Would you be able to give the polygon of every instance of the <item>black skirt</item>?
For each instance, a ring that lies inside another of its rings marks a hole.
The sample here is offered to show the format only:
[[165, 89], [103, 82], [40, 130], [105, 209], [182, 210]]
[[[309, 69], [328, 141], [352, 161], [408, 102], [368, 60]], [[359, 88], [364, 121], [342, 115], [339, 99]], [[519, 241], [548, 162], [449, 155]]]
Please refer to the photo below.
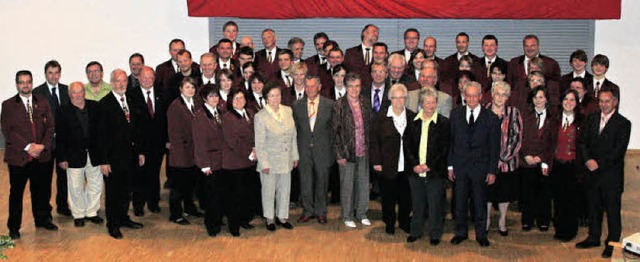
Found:
[[494, 203], [502, 203], [514, 201], [518, 200], [520, 192], [519, 193], [520, 183], [520, 175], [518, 171], [504, 173], [500, 172], [496, 175], [496, 180], [494, 184], [488, 187], [488, 201]]

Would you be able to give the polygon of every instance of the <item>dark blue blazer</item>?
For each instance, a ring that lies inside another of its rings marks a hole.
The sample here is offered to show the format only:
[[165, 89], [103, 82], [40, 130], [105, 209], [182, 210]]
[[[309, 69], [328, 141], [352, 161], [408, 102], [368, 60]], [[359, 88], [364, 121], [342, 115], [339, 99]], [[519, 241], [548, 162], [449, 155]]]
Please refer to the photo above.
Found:
[[473, 126], [469, 126], [467, 122], [466, 107], [460, 107], [453, 110], [450, 115], [451, 133], [451, 137], [452, 141], [449, 153], [449, 166], [453, 166], [455, 173], [464, 172], [481, 175], [485, 175], [489, 173], [496, 174], [499, 159], [501, 130], [500, 129], [500, 122], [497, 116], [492, 112], [478, 105], [481, 110]]

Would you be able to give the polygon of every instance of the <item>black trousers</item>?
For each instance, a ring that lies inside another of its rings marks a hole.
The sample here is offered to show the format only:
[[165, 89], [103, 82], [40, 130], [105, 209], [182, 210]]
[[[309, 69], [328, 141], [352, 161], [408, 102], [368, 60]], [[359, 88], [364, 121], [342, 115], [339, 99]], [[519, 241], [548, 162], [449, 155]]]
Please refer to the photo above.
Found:
[[441, 178], [422, 178], [415, 174], [411, 174], [408, 178], [411, 189], [413, 213], [411, 224], [410, 235], [416, 237], [422, 237], [423, 235], [425, 221], [428, 219], [429, 239], [440, 239], [442, 235], [444, 221], [440, 216], [444, 211], [445, 199], [441, 198], [445, 190], [445, 181]]
[[329, 184], [328, 189], [331, 194], [331, 197], [330, 202], [333, 203], [339, 203], [340, 201], [340, 181], [339, 168], [337, 163], [333, 163], [333, 164], [330, 169], [329, 176]]
[[23, 196], [27, 181], [29, 181], [32, 206], [32, 213], [36, 224], [46, 223], [52, 220], [51, 212], [52, 208], [49, 202], [51, 195], [51, 188], [52, 176], [51, 172], [47, 172], [50, 165], [49, 161], [45, 163], [40, 163], [36, 160], [28, 163], [24, 166], [19, 166], [9, 165], [9, 180], [10, 184], [9, 197], [9, 214], [7, 226], [10, 230], [19, 230], [21, 226], [23, 206]]
[[612, 176], [618, 176], [613, 172], [604, 174], [597, 171], [589, 174], [588, 185], [589, 183], [588, 196], [590, 220], [589, 229], [589, 238], [599, 242], [602, 232], [603, 212], [606, 213], [607, 221], [608, 235], [606, 239], [606, 244], [610, 241], [619, 242], [621, 234], [621, 196], [623, 191], [623, 187], [620, 181], [615, 181], [618, 179], [611, 179]]
[[172, 181], [169, 198], [170, 220], [174, 220], [182, 217], [185, 211], [188, 213], [194, 211], [198, 211], [194, 203], [193, 195], [196, 177], [200, 171], [195, 167], [172, 167]]
[[213, 171], [213, 173], [209, 175], [205, 175], [203, 181], [203, 190], [205, 194], [207, 199], [206, 201], [207, 205], [205, 211], [205, 215], [204, 224], [208, 230], [212, 230], [213, 228], [220, 227], [222, 223], [223, 212], [225, 203], [224, 204], [225, 188], [226, 188], [224, 183], [228, 183], [226, 182], [221, 170], [216, 170], [218, 171]]
[[[464, 237], [468, 236], [467, 218], [468, 210], [473, 208], [475, 217], [474, 224], [476, 239], [486, 238], [485, 228], [486, 229], [487, 208], [486, 210], [487, 196], [486, 174], [481, 174], [476, 172], [466, 171], [458, 171], [454, 173], [456, 177], [455, 190], [456, 215], [455, 218], [455, 235]], [[469, 207], [469, 198], [471, 198], [471, 207]]]
[[[394, 227], [397, 219], [400, 228], [410, 228], [410, 214], [412, 209], [411, 196], [411, 191], [408, 178], [408, 172], [399, 172], [394, 180], [383, 177], [378, 177], [381, 193], [381, 198], [383, 220], [387, 227]], [[398, 211], [396, 216], [396, 203], [398, 206]]]
[[56, 178], [56, 196], [55, 201], [57, 210], [69, 210], [68, 200], [67, 177], [66, 170], [59, 167], [58, 161], [55, 157], [52, 161], [48, 162], [46, 168], [46, 172], [52, 175], [55, 166]]
[[104, 176], [105, 186], [105, 207], [107, 223], [107, 227], [112, 228], [119, 228], [122, 224], [124, 222], [129, 220], [128, 211], [131, 200], [131, 196], [134, 172], [135, 169], [133, 161], [128, 164], [111, 164], [111, 172], [108, 176]]
[[549, 176], [544, 176], [540, 167], [535, 167], [531, 168], [521, 168], [521, 189], [522, 195], [521, 208], [522, 212], [521, 221], [522, 225], [534, 226], [534, 221], [537, 226], [549, 226], [551, 218], [551, 193], [550, 189]]
[[248, 223], [252, 216], [252, 203], [255, 199], [254, 194], [260, 194], [260, 191], [254, 192], [250, 192], [255, 190], [254, 186], [251, 182], [253, 178], [252, 175], [256, 172], [254, 167], [232, 170], [223, 170], [222, 175], [223, 177], [221, 183], [224, 200], [223, 212], [227, 217], [228, 221], [228, 225], [230, 232], [238, 232], [240, 224]]
[[555, 235], [559, 237], [570, 238], [576, 236], [578, 228], [577, 209], [578, 204], [577, 199], [576, 175], [579, 170], [574, 161], [566, 162], [555, 160], [552, 173], [550, 175], [550, 181], [554, 205], [553, 206], [554, 214], [553, 219], [555, 231]]
[[146, 205], [150, 208], [157, 208], [160, 197], [160, 172], [164, 154], [160, 153], [150, 153], [145, 156], [145, 165], [141, 167], [136, 167], [137, 171], [134, 180], [133, 192], [132, 197], [132, 201], [134, 208], [141, 209]]
[[296, 204], [300, 203], [301, 184], [300, 179], [300, 172], [298, 167], [295, 168], [291, 170], [291, 178], [290, 199], [290, 203], [296, 203]]

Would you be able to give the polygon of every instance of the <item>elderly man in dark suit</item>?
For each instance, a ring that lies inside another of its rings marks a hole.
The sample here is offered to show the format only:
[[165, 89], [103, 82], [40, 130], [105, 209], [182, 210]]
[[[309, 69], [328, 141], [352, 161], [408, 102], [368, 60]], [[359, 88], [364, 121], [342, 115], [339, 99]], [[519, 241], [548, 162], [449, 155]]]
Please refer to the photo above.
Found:
[[[55, 60], [51, 60], [45, 64], [45, 72], [46, 82], [34, 89], [32, 94], [47, 98], [52, 112], [52, 115], [55, 119], [58, 109], [61, 107], [69, 104], [68, 86], [60, 83], [59, 82], [61, 74], [61, 65]], [[66, 171], [57, 165], [58, 162], [54, 154], [54, 160], [51, 161], [48, 172], [53, 172], [54, 164], [56, 168], [56, 185], [57, 191], [56, 199], [57, 213], [66, 216], [71, 216], [71, 214], [67, 200], [67, 186]], [[56, 148], [56, 144], [54, 140], [52, 143], [52, 149], [55, 154]]]
[[490, 245], [485, 232], [486, 220], [487, 186], [494, 183], [498, 165], [500, 145], [500, 125], [498, 117], [489, 110], [479, 105], [479, 101], [481, 97], [481, 85], [476, 82], [469, 82], [464, 86], [463, 93], [467, 102], [466, 106], [454, 109], [451, 113], [451, 137], [452, 141], [449, 154], [449, 172], [448, 176], [451, 181], [455, 181], [456, 202], [455, 217], [455, 236], [451, 239], [452, 244], [457, 245], [468, 238], [467, 220], [469, 197], [471, 197], [475, 216], [475, 228], [476, 240], [480, 246], [485, 247]]
[[621, 233], [621, 197], [624, 187], [624, 159], [630, 137], [631, 122], [619, 113], [616, 109], [618, 104], [619, 94], [611, 89], [606, 87], [601, 90], [598, 98], [600, 110], [587, 118], [580, 145], [588, 172], [587, 181], [588, 185], [588, 200], [590, 221], [588, 237], [583, 241], [576, 244], [576, 248], [588, 248], [600, 246], [600, 239], [602, 231], [602, 222], [603, 212], [606, 212], [607, 218], [608, 235], [605, 241], [606, 246], [602, 254], [603, 258], [610, 258], [614, 248], [607, 243], [619, 241]]
[[265, 48], [256, 52], [255, 55], [254, 62], [256, 66], [257, 71], [263, 76], [267, 77], [266, 81], [276, 81], [275, 75], [280, 69], [277, 57], [278, 52], [282, 50], [275, 45], [277, 40], [275, 32], [273, 29], [268, 28], [263, 31], [261, 36], [263, 44]]
[[9, 236], [13, 239], [19, 239], [22, 216], [23, 195], [27, 181], [30, 181], [30, 187], [33, 217], [36, 227], [42, 227], [48, 230], [58, 230], [57, 226], [51, 222], [51, 208], [49, 201], [51, 194], [51, 174], [48, 169], [52, 156], [52, 149], [51, 145], [54, 132], [54, 120], [46, 98], [32, 94], [32, 75], [30, 71], [22, 70], [16, 73], [16, 85], [18, 94], [6, 100], [2, 104], [0, 119], [2, 132], [6, 141], [4, 160], [8, 165], [10, 187], [9, 192], [9, 216], [7, 225], [10, 231]]
[[140, 216], [144, 215], [144, 204], [153, 213], [160, 213], [160, 208], [158, 204], [160, 199], [160, 171], [168, 140], [167, 135], [167, 124], [166, 111], [168, 106], [166, 105], [162, 95], [154, 84], [155, 80], [155, 74], [152, 68], [146, 66], [141, 69], [139, 78], [141, 86], [126, 90], [126, 96], [132, 100], [130, 105], [132, 112], [140, 116], [140, 118], [143, 136], [148, 153], [145, 159], [145, 165], [139, 168], [139, 173], [135, 176], [132, 199], [135, 215]]
[[544, 76], [545, 74], [545, 79], [549, 80], [560, 81], [561, 73], [559, 65], [553, 58], [546, 56], [540, 54], [539, 38], [535, 35], [526, 35], [523, 39], [523, 46], [524, 54], [513, 58], [509, 61], [508, 66], [507, 82], [514, 86], [521, 80], [526, 79], [529, 71], [529, 67], [528, 62], [535, 57], [538, 57], [543, 60], [545, 67]]
[[132, 221], [127, 214], [130, 201], [131, 187], [131, 182], [135, 167], [144, 165], [145, 161], [144, 150], [140, 141], [139, 126], [140, 118], [131, 108], [132, 100], [125, 95], [127, 84], [127, 75], [122, 69], [115, 69], [111, 74], [111, 83], [113, 87], [113, 91], [100, 100], [98, 108], [98, 130], [96, 164], [100, 164], [100, 170], [105, 179], [105, 200], [108, 234], [114, 238], [121, 239], [123, 236], [120, 230], [121, 226], [137, 229], [143, 228], [143, 224]]
[[292, 109], [297, 131], [298, 151], [300, 155], [299, 169], [300, 173], [301, 191], [302, 204], [304, 211], [298, 222], [303, 223], [315, 217], [321, 225], [327, 223], [327, 195], [330, 169], [335, 160], [332, 147], [333, 143], [333, 131], [331, 127], [334, 102], [318, 94], [322, 87], [318, 76], [306, 76], [305, 81], [305, 98], [293, 102]]
[[60, 168], [66, 171], [68, 176], [68, 186], [69, 204], [74, 220], [74, 226], [83, 227], [86, 219], [96, 224], [103, 223], [103, 219], [96, 214], [100, 208], [101, 197], [103, 185], [103, 178], [99, 167], [92, 158], [95, 159], [95, 140], [96, 136], [95, 121], [96, 116], [97, 102], [85, 99], [85, 90], [82, 82], [72, 82], [69, 87], [70, 99], [71, 104], [61, 107], [56, 120], [56, 138], [57, 148], [56, 153]]

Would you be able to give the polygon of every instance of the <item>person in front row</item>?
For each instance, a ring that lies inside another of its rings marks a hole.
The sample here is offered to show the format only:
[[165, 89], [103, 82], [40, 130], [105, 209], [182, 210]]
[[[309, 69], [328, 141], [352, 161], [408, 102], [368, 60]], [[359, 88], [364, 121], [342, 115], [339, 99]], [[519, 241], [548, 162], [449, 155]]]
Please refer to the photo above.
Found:
[[268, 83], [262, 90], [263, 97], [267, 97], [267, 106], [255, 115], [254, 121], [255, 139], [255, 150], [258, 160], [257, 170], [260, 174], [263, 214], [266, 219], [266, 226], [269, 231], [274, 231], [276, 223], [287, 229], [293, 229], [292, 224], [288, 222], [289, 212], [289, 201], [291, 185], [291, 170], [297, 166], [299, 158], [296, 137], [296, 130], [291, 108], [281, 104], [281, 90], [279, 86]]
[[429, 219], [429, 236], [431, 245], [438, 245], [442, 236], [443, 226], [444, 199], [447, 158], [451, 139], [450, 120], [437, 112], [438, 92], [432, 87], [421, 88], [420, 95], [422, 108], [409, 124], [407, 138], [407, 166], [411, 168], [408, 178], [411, 189], [412, 203], [414, 214], [411, 220], [411, 229], [407, 242], [412, 243], [423, 236], [425, 219]]
[[495, 114], [479, 105], [479, 101], [481, 97], [481, 85], [476, 82], [468, 82], [462, 91], [467, 102], [466, 106], [454, 109], [451, 113], [451, 128], [452, 140], [449, 157], [448, 178], [455, 182], [456, 198], [455, 235], [450, 242], [455, 245], [459, 244], [468, 238], [467, 219], [469, 198], [472, 193], [472, 201], [475, 217], [475, 230], [476, 240], [480, 246], [485, 247], [491, 245], [486, 235], [486, 217], [487, 185], [494, 184], [498, 166], [500, 147], [500, 121]]

